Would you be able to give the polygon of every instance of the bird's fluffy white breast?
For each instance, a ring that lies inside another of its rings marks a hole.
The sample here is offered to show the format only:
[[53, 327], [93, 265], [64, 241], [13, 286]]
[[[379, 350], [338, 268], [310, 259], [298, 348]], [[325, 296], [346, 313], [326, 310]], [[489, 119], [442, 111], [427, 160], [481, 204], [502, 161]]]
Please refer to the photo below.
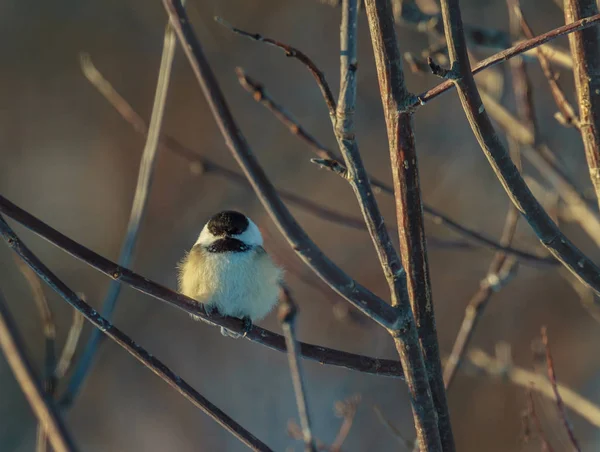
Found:
[[180, 268], [180, 291], [186, 295], [199, 301], [216, 307], [221, 314], [242, 318], [247, 315], [253, 322], [261, 319], [268, 314], [278, 301], [282, 271], [272, 261], [266, 252], [260, 248], [247, 252], [210, 253], [200, 246], [195, 246], [185, 259]]

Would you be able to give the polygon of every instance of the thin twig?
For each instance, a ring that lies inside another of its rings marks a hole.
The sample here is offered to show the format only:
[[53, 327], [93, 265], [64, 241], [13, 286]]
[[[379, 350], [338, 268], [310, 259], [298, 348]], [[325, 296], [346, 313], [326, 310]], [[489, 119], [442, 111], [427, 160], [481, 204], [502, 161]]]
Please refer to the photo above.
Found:
[[[44, 281], [68, 303], [74, 308], [81, 312], [85, 318], [104, 334], [113, 340], [193, 404], [222, 426], [250, 448], [259, 451], [271, 451], [271, 449], [237, 423], [225, 413], [206, 399], [173, 371], [103, 317], [89, 305], [80, 298], [36, 257], [19, 238], [4, 220], [0, 216], [0, 233], [7, 243], [33, 270]], [[70, 401], [65, 399], [64, 405], [69, 407]]]
[[34, 413], [43, 427], [46, 435], [55, 452], [73, 452], [77, 449], [52, 400], [45, 395], [40, 383], [36, 380], [34, 369], [26, 355], [23, 341], [19, 334], [17, 326], [8, 309], [2, 293], [0, 293], [0, 345], [7, 361], [13, 372]]
[[[164, 40], [160, 66], [154, 101], [147, 138], [141, 159], [137, 183], [126, 234], [123, 242], [118, 261], [120, 266], [129, 267], [132, 259], [139, 232], [144, 216], [150, 193], [158, 148], [158, 144], [164, 113], [171, 72], [177, 41], [171, 26], [167, 24], [164, 36]], [[94, 330], [85, 347], [67, 387], [66, 394], [66, 399], [72, 401], [77, 397], [90, 370], [98, 347], [103, 336], [100, 331]], [[121, 289], [120, 281], [112, 281], [102, 306], [102, 313], [108, 320], [112, 317]]]
[[[386, 123], [393, 179], [401, 258], [406, 274], [408, 297], [417, 329], [422, 356], [416, 356], [410, 336], [396, 338], [396, 347], [402, 357], [405, 352], [412, 365], [403, 364], [407, 385], [419, 395], [413, 394], [413, 415], [417, 432], [417, 441], [422, 452], [437, 450], [452, 452], [455, 448], [443, 380], [432, 298], [423, 220], [423, 214], [412, 114], [403, 107], [414, 98], [406, 89], [401, 65], [402, 59], [393, 22], [390, 0], [366, 0], [365, 5], [378, 75], [380, 91]], [[409, 325], [413, 326], [412, 317], [409, 310], [405, 315]], [[399, 309], [406, 308], [400, 303]], [[414, 374], [409, 376], [409, 368]]]
[[[497, 377], [521, 387], [526, 388], [532, 387], [537, 392], [551, 400], [555, 400], [555, 394], [551, 384], [546, 376], [533, 371], [530, 371], [512, 364], [508, 365], [503, 361], [489, 355], [481, 349], [470, 349], [467, 355], [471, 364], [486, 375], [490, 377]], [[561, 394], [564, 404], [584, 419], [596, 427], [600, 427], [600, 407], [568, 387], [557, 382], [557, 387]]]
[[[244, 326], [242, 320], [231, 317], [223, 317], [213, 314], [209, 316], [199, 304], [191, 299], [175, 292], [116, 264], [67, 237], [4, 198], [0, 195], [0, 211], [56, 246], [111, 278], [119, 280], [137, 290], [169, 304], [186, 312], [201, 317], [209, 322], [240, 334], [244, 335]], [[403, 378], [402, 369], [398, 361], [371, 358], [366, 356], [354, 354], [310, 344], [300, 343], [300, 351], [303, 357], [322, 363], [351, 369], [372, 374]], [[248, 339], [261, 344], [274, 350], [286, 352], [284, 337], [254, 325], [245, 336]], [[11, 238], [0, 230], [4, 239], [10, 243]]]
[[[56, 369], [56, 378], [59, 380], [65, 376], [70, 369], [73, 363], [73, 358], [75, 354], [76, 348], [80, 338], [84, 322], [84, 316], [78, 311], [73, 309], [73, 314], [72, 323], [70, 328], [61, 354]], [[82, 294], [78, 294], [80, 298], [85, 301], [85, 298]]]
[[261, 202], [288, 242], [306, 264], [334, 290], [367, 316], [386, 328], [396, 328], [399, 322], [399, 318], [395, 309], [380, 298], [351, 278], [329, 259], [323, 253], [299, 225], [279, 197], [274, 187], [252, 152], [230, 111], [219, 85], [190, 24], [184, 9], [179, 0], [163, 0], [164, 5], [198, 82], [202, 89], [215, 119], [227, 145], [253, 187]]
[[380, 421], [392, 435], [398, 441], [401, 446], [407, 450], [413, 450], [413, 443], [403, 437], [401, 433], [397, 427], [393, 425], [391, 421], [385, 417], [379, 406], [375, 405], [374, 404], [373, 409], [377, 417]]
[[559, 392], [555, 370], [552, 355], [550, 350], [546, 327], [543, 327], [541, 331], [543, 345], [545, 349], [547, 369], [548, 377], [554, 393], [556, 404], [559, 414], [559, 416], [566, 430], [572, 445], [577, 452], [581, 451], [578, 441], [575, 436], [573, 429], [569, 421], [563, 400]]
[[298, 345], [296, 340], [295, 327], [295, 323], [298, 310], [289, 290], [286, 286], [282, 286], [282, 296], [278, 313], [278, 318], [281, 324], [286, 342], [288, 360], [293, 383], [297, 406], [301, 423], [303, 439], [305, 443], [305, 450], [311, 452], [316, 452], [316, 447], [311, 428], [311, 424], [306, 397], [306, 392], [301, 367], [301, 363], [298, 357]]
[[[442, 225], [480, 245], [492, 250], [501, 250], [520, 258], [525, 263], [532, 265], [561, 265], [553, 258], [541, 257], [518, 249], [502, 247], [499, 243], [485, 236], [458, 223], [429, 206], [425, 204], [424, 211], [434, 223]], [[147, 134], [147, 126], [143, 120], [98, 71], [93, 65], [90, 59], [86, 57], [82, 62], [82, 70], [88, 79], [112, 105], [127, 122], [131, 124], [135, 131], [143, 135]], [[191, 162], [200, 164], [204, 172], [218, 175], [237, 184], [252, 187], [246, 177], [219, 164], [184, 146], [172, 137], [163, 135], [160, 141], [161, 147], [177, 154]], [[367, 230], [365, 223], [361, 218], [347, 215], [333, 211], [309, 199], [278, 188], [277, 192], [282, 199], [324, 220], [359, 230]], [[431, 237], [427, 239], [437, 246], [448, 247], [460, 247], [469, 248], [470, 244], [462, 242], [447, 242]], [[393, 188], [380, 180], [370, 177], [373, 187], [393, 197]], [[336, 158], [332, 163], [342, 172], [346, 171], [345, 165]]]
[[308, 56], [296, 48], [267, 37], [265, 37], [257, 33], [249, 33], [233, 26], [219, 17], [215, 17], [216, 21], [233, 32], [251, 39], [277, 47], [284, 51], [286, 56], [297, 59], [310, 71], [316, 80], [324, 98], [325, 98], [330, 117], [334, 120], [336, 109], [336, 103], [332, 92], [327, 82], [324, 74]]
[[336, 159], [335, 155], [326, 147], [322, 144], [303, 127], [280, 105], [276, 103], [266, 91], [263, 85], [246, 74], [242, 68], [236, 68], [236, 72], [240, 85], [247, 91], [251, 93], [255, 101], [259, 102], [266, 108], [273, 113], [276, 118], [285, 125], [292, 134], [296, 135], [311, 146], [318, 157], [323, 159], [332, 160]]
[[497, 135], [483, 105], [469, 65], [462, 25], [462, 20], [458, 0], [442, 0], [441, 2], [448, 46], [454, 76], [451, 82], [456, 84], [461, 102], [470, 125], [483, 151], [508, 195], [528, 222], [542, 244], [562, 263], [597, 293], [600, 293], [600, 269], [586, 256], [562, 233], [530, 191]]
[[[574, 64], [574, 74], [579, 110], [579, 129], [583, 142], [591, 180], [595, 191], [598, 203], [600, 206], [600, 30], [596, 27], [580, 31], [569, 36], [569, 41]], [[599, 14], [598, 6], [596, 0], [564, 0], [564, 13], [566, 23], [585, 17]]]
[[533, 422], [535, 426], [537, 434], [540, 439], [542, 443], [542, 451], [553, 452], [553, 449], [545, 434], [538, 415], [536, 410], [532, 392], [534, 388], [532, 383], [532, 388], [527, 390], [528, 410], [528, 416]]
[[[485, 59], [472, 68], [472, 74], [474, 75], [488, 68], [535, 48], [561, 36], [591, 27], [595, 27], [600, 21], [600, 14], [594, 16], [582, 19], [572, 23], [556, 28], [534, 38], [523, 41], [507, 49]], [[454, 84], [451, 80], [447, 80], [419, 95], [406, 107], [413, 109], [422, 106], [441, 94], [453, 88]]]
[[52, 396], [56, 388], [56, 382], [57, 378], [55, 374], [56, 364], [56, 328], [51, 310], [38, 277], [22, 260], [15, 256], [14, 259], [18, 267], [30, 286], [34, 301], [41, 317], [42, 329], [45, 340], [45, 354], [44, 377], [44, 391], [51, 396]]
[[[557, 118], [562, 124], [579, 128], [579, 121], [572, 106], [567, 99], [557, 80], [558, 76], [553, 70], [544, 52], [538, 47], [537, 49], [539, 62], [543, 72], [548, 81], [552, 95], [558, 108], [560, 113]], [[512, 4], [512, 8], [517, 16], [524, 34], [529, 40], [535, 37], [531, 28], [527, 22], [520, 8], [519, 0], [514, 0]], [[595, 28], [590, 29], [595, 31]]]

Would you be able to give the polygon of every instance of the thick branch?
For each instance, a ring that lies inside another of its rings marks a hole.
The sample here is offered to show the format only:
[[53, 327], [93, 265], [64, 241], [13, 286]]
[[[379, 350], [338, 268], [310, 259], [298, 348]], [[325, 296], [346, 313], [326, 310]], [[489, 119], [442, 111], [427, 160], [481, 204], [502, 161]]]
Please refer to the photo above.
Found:
[[600, 294], [600, 269], [564, 236], [530, 191], [497, 135], [483, 105], [469, 65], [458, 0], [442, 0], [442, 9], [450, 58], [452, 62], [452, 68], [456, 77], [452, 82], [456, 84], [461, 102], [473, 131], [478, 141], [496, 174], [514, 204], [524, 216], [544, 246], [560, 261], [584, 282]]
[[[404, 107], [413, 98], [406, 89], [401, 64], [401, 56], [391, 14], [392, 10], [389, 0], [366, 0], [365, 4], [370, 29], [387, 129], [393, 178], [402, 262], [407, 275], [408, 296], [418, 332], [423, 358], [414, 354], [409, 336], [397, 338], [396, 345], [401, 357], [405, 357], [411, 365], [404, 365], [406, 379], [413, 396], [413, 412], [419, 445], [422, 451], [442, 450], [453, 451], [454, 446], [443, 382], [431, 293], [423, 220], [423, 214], [411, 113], [406, 113]], [[405, 314], [411, 328], [414, 327], [410, 311]], [[398, 306], [399, 310], [409, 309], [404, 303]], [[420, 369], [421, 365], [426, 365], [426, 369]]]
[[[49, 226], [4, 198], [0, 195], [0, 211], [56, 246], [78, 259], [113, 279], [117, 279], [137, 290], [208, 321], [242, 335], [244, 334], [243, 322], [237, 318], [227, 317], [208, 316], [199, 304], [191, 299], [164, 287], [114, 263], [67, 237]], [[381, 360], [304, 343], [300, 343], [300, 352], [303, 357], [322, 363], [379, 375], [402, 377], [403, 373], [400, 365], [397, 361]], [[255, 325], [244, 337], [274, 350], [286, 352], [285, 342], [283, 337]]]
[[[13, 372], [17, 381], [24, 393], [35, 415], [43, 426], [48, 439], [55, 452], [73, 452], [77, 449], [54, 404], [50, 399], [46, 397], [40, 383], [36, 380], [34, 369], [26, 355], [23, 341], [19, 334], [18, 329], [5, 303], [3, 296], [0, 292], [0, 345], [7, 361]], [[0, 217], [0, 222], [4, 221]]]
[[[579, 128], [583, 142], [591, 180], [600, 206], [600, 30], [596, 27], [574, 33], [569, 36], [569, 41], [574, 64], [574, 73], [579, 109]], [[596, 0], [565, 0], [564, 5], [565, 21], [569, 22], [598, 14], [598, 8]]]

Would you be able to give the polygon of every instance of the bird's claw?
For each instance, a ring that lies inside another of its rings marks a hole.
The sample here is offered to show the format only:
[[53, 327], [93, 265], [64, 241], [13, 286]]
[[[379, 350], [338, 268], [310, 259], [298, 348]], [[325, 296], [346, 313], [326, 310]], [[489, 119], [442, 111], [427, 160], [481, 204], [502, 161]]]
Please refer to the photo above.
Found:
[[242, 328], [243, 333], [243, 337], [246, 337], [247, 335], [251, 330], [253, 326], [252, 320], [247, 316], [246, 316], [242, 318], [243, 324], [243, 330]]

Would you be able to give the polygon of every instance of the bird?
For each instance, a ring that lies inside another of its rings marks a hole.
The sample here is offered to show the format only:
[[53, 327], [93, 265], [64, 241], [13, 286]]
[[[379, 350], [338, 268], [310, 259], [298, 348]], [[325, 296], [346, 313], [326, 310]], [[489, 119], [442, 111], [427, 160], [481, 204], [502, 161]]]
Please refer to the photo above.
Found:
[[[204, 226], [196, 242], [178, 265], [178, 284], [179, 292], [203, 304], [209, 314], [215, 311], [224, 316], [232, 316], [243, 320], [245, 333], [249, 331], [254, 323], [262, 319], [272, 310], [279, 300], [283, 281], [283, 269], [276, 265], [263, 247], [263, 238], [256, 224], [245, 215], [237, 211], [227, 210], [213, 215]], [[237, 338], [239, 334], [222, 327], [220, 332], [225, 336]], [[197, 316], [191, 315], [197, 320], [203, 320]]]

